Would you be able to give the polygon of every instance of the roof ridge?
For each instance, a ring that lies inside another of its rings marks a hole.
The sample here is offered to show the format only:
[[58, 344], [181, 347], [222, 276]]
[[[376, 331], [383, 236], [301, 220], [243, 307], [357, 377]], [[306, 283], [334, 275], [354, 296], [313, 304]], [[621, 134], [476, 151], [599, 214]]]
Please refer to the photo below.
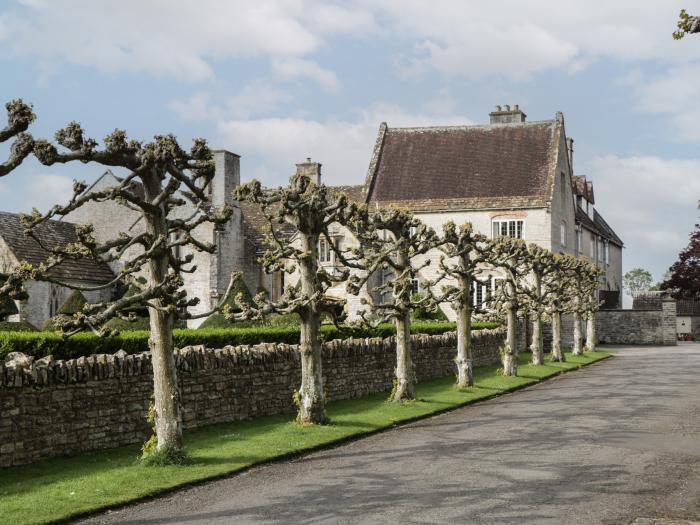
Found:
[[487, 129], [504, 129], [530, 126], [547, 124], [548, 126], [556, 123], [556, 119], [547, 119], [549, 120], [528, 121], [517, 123], [487, 124], [475, 124], [453, 125], [423, 126], [395, 127], [388, 127], [387, 132], [397, 131], [401, 132], [424, 131], [434, 131], [464, 130]]

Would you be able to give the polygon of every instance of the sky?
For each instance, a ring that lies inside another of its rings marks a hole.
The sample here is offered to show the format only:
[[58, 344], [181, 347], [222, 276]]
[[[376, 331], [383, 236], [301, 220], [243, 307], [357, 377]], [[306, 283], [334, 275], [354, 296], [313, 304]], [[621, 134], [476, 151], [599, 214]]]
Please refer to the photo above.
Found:
[[[531, 120], [552, 119], [558, 110], [564, 113], [567, 135], [574, 138], [574, 171], [594, 181], [596, 207], [624, 240], [623, 271], [642, 266], [660, 280], [686, 243], [697, 218], [700, 193], [700, 35], [675, 42], [671, 37], [681, 8], [700, 14], [700, 2], [667, 0], [488, 0], [358, 0], [354, 1], [272, 0], [187, 1], [177, 0], [0, 0], [0, 102], [19, 98], [32, 103], [38, 118], [30, 131], [37, 137], [48, 137], [72, 120], [80, 122], [90, 136], [100, 139], [118, 127], [140, 141], [172, 131], [185, 146], [195, 137], [205, 137], [212, 146], [240, 154], [242, 180], [258, 179], [268, 185], [284, 185], [297, 163], [308, 157], [323, 163], [323, 179], [330, 184], [363, 183], [380, 122], [386, 121], [390, 127], [484, 123], [496, 104], [519, 104]], [[43, 209], [69, 198], [73, 178], [92, 181], [104, 171], [97, 164], [46, 168], [31, 159], [0, 182], [0, 211]]]

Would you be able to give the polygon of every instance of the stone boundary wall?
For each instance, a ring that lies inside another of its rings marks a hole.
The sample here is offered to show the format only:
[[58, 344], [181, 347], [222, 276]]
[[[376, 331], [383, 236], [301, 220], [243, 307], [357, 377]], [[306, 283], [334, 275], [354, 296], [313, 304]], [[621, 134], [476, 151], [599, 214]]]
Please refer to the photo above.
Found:
[[664, 295], [661, 301], [661, 309], [647, 310], [600, 310], [596, 315], [596, 326], [598, 342], [604, 344], [677, 345], [676, 304], [674, 299]]
[[[0, 366], [0, 467], [30, 463], [44, 458], [73, 455], [90, 450], [116, 447], [145, 441], [151, 433], [146, 417], [152, 393], [152, 370], [150, 353], [132, 354], [121, 351], [114, 354], [100, 354], [63, 361], [47, 357], [37, 360], [19, 353], [9, 354]], [[187, 347], [175, 352], [182, 398], [184, 427], [189, 429], [206, 425], [294, 411], [292, 395], [300, 382], [300, 363], [297, 345], [275, 344], [219, 348]], [[323, 345], [323, 369], [328, 400], [353, 398], [391, 390], [395, 363], [395, 338], [385, 338], [333, 340]], [[412, 335], [413, 359], [418, 382], [455, 375], [456, 332], [438, 335]], [[473, 344], [475, 366], [500, 362], [499, 349], [504, 339], [504, 329], [474, 331]]]

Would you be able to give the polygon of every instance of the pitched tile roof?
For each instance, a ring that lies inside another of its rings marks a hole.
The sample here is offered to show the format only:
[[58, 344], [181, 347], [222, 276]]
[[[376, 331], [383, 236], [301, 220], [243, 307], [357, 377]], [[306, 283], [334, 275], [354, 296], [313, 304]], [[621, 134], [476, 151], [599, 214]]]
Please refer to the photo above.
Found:
[[411, 209], [428, 210], [447, 206], [469, 208], [484, 208], [530, 206], [545, 206], [550, 199], [555, 162], [559, 146], [558, 120], [499, 125], [411, 128], [388, 128], [383, 123], [368, 175], [369, 200], [381, 203], [408, 203]]
[[592, 231], [613, 243], [623, 248], [624, 243], [598, 212], [594, 209], [594, 219], [590, 218], [586, 211], [575, 205], [576, 211], [576, 222], [582, 225], [589, 230]]
[[[18, 260], [38, 264], [46, 260], [49, 255], [39, 244], [24, 233], [24, 229], [19, 220], [19, 215], [0, 211], [0, 235]], [[106, 263], [96, 261], [88, 259], [78, 259], [76, 260], [66, 260], [58, 266], [51, 269], [49, 273], [53, 277], [70, 280], [104, 283], [114, 279], [114, 274]], [[35, 227], [35, 234], [48, 249], [77, 241], [74, 224], [60, 221], [50, 221]]]

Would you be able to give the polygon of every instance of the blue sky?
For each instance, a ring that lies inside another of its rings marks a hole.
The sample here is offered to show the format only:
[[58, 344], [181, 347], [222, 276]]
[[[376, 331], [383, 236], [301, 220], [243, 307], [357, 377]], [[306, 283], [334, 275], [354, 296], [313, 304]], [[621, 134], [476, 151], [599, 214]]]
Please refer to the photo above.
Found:
[[[140, 139], [172, 130], [184, 145], [197, 136], [242, 155], [242, 179], [258, 178], [267, 184], [284, 183], [296, 163], [309, 156], [324, 164], [324, 179], [331, 184], [363, 182], [379, 123], [386, 120], [390, 126], [483, 123], [495, 104], [520, 104], [530, 120], [551, 119], [557, 110], [564, 112], [568, 134], [575, 139], [574, 170], [594, 180], [598, 208], [625, 241], [624, 269], [642, 265], [659, 279], [684, 245], [696, 219], [700, 189], [700, 37], [675, 42], [670, 38], [681, 6], [694, 13], [694, 2], [669, 0], [570, 0], [492, 1], [446, 0], [324, 1], [164, 1], [0, 0], [0, 101], [21, 97], [33, 103], [39, 119], [31, 131], [37, 136], [48, 136], [71, 120], [77, 120], [97, 139], [117, 127]], [[48, 169], [30, 161], [0, 182], [0, 209], [12, 212], [45, 207], [68, 197], [72, 178], [92, 180], [101, 173], [98, 165]]]

